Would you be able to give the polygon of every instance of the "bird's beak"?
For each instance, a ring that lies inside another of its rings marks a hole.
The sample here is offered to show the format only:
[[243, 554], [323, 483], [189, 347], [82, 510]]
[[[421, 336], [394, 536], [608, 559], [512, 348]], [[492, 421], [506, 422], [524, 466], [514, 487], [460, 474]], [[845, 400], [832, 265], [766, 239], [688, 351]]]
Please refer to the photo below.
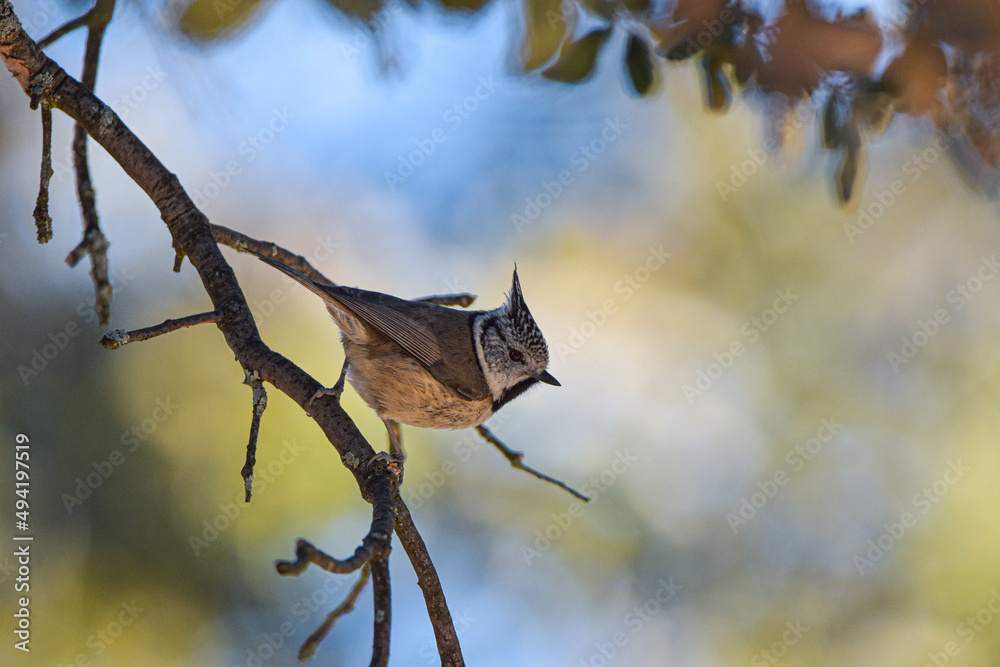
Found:
[[541, 373], [535, 376], [536, 379], [544, 383], [556, 386], [561, 386], [557, 379], [547, 371], [542, 371]]

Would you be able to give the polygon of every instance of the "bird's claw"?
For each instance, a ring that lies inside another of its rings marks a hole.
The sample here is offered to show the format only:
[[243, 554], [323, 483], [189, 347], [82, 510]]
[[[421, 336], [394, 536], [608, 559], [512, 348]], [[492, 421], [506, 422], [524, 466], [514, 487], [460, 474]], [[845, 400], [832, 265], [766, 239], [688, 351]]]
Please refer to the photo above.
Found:
[[336, 386], [332, 387], [322, 387], [313, 394], [309, 399], [307, 405], [312, 405], [317, 400], [323, 396], [328, 396], [326, 395], [334, 396], [339, 399], [343, 392], [343, 386]]
[[403, 477], [403, 457], [386, 452], [380, 452], [370, 459], [368, 464], [369, 468], [380, 462], [384, 463], [387, 468], [398, 478], [398, 483], [402, 485]]

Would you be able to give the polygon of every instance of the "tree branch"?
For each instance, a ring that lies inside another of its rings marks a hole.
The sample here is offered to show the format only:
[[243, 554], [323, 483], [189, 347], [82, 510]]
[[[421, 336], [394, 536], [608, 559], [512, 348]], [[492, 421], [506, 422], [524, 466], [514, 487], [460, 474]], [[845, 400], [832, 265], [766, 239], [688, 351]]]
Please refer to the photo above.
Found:
[[[391, 463], [378, 458], [371, 467], [367, 488], [370, 495], [366, 498], [372, 503], [373, 511], [371, 527], [368, 534], [352, 556], [342, 560], [331, 557], [303, 539], [297, 541], [295, 561], [278, 561], [275, 566], [279, 574], [296, 576], [302, 573], [310, 563], [334, 574], [346, 574], [365, 567], [371, 567], [373, 583], [374, 609], [374, 627], [373, 650], [371, 665], [375, 667], [384, 667], [388, 662], [391, 620], [391, 595], [388, 564], [392, 535], [396, 521], [397, 477]], [[307, 640], [300, 650], [300, 657], [311, 655], [333, 621], [329, 619]]]
[[580, 500], [587, 503], [590, 499], [563, 482], [523, 464], [523, 452], [516, 451], [507, 446], [484, 425], [479, 425], [475, 427], [478, 433], [488, 442], [496, 447], [506, 458], [513, 468], [521, 470], [539, 479], [550, 483], [561, 488]]
[[373, 653], [372, 651], [371, 667], [384, 667], [388, 664], [391, 627], [391, 595], [390, 578], [387, 557], [378, 557], [372, 561], [371, 566], [373, 586], [374, 614]]
[[438, 575], [425, 545], [413, 522], [409, 509], [397, 493], [395, 500], [396, 512], [396, 534], [407, 555], [418, 578], [418, 584], [423, 593], [434, 632], [442, 667], [461, 667], [465, 665], [457, 635]]
[[[92, 27], [96, 24], [103, 20], [102, 12], [107, 8], [107, 3], [102, 3], [101, 0], [97, 0], [96, 5], [82, 15], [66, 22], [38, 41], [39, 47], [43, 49], [51, 45], [56, 41], [71, 32], [83, 27], [88, 26]], [[110, 19], [110, 13], [109, 11], [103, 25], [106, 25]], [[112, 0], [111, 7], [115, 6]]]
[[[113, 291], [108, 278], [108, 263], [107, 252], [109, 243], [100, 228], [96, 202], [96, 195], [90, 176], [87, 145], [88, 139], [87, 130], [78, 122], [74, 128], [73, 150], [77, 192], [84, 226], [83, 238], [65, 260], [73, 268], [85, 254], [91, 257], [91, 274], [95, 289], [95, 307], [101, 326], [106, 326], [110, 319], [110, 307]], [[81, 84], [91, 91], [95, 90], [100, 53], [106, 28], [112, 17], [116, 0], [96, 0], [95, 7], [85, 15], [88, 33], [81, 79]]]
[[94, 10], [93, 8], [82, 15], [66, 22], [38, 41], [39, 47], [44, 49], [51, 45], [56, 41], [69, 33], [87, 25]]
[[169, 319], [157, 325], [129, 332], [119, 329], [109, 332], [102, 337], [100, 344], [107, 349], [114, 350], [133, 342], [141, 342], [160, 335], [199, 324], [217, 321], [218, 315], [215, 311], [211, 311], [176, 319]]
[[229, 228], [215, 224], [209, 224], [215, 241], [242, 252], [249, 250], [281, 262], [314, 280], [328, 284], [334, 283], [312, 266], [306, 258], [290, 251], [272, 242], [261, 241]]
[[286, 576], [298, 576], [312, 563], [325, 570], [337, 574], [344, 574], [356, 571], [366, 563], [374, 559], [387, 557], [391, 549], [391, 538], [396, 518], [396, 512], [394, 500], [396, 487], [396, 474], [391, 468], [388, 462], [378, 459], [370, 467], [370, 471], [363, 489], [369, 492], [365, 499], [372, 503], [373, 510], [371, 526], [369, 532], [351, 557], [341, 560], [330, 556], [303, 539], [298, 540], [296, 547], [296, 559], [292, 561], [280, 561], [275, 565], [279, 574]]
[[[373, 527], [382, 524], [381, 515], [391, 517], [386, 527], [368, 535], [388, 549], [394, 524], [418, 575], [438, 641], [444, 666], [464, 664], [445, 598], [434, 573], [429, 555], [396, 491], [396, 474], [386, 465], [370, 465], [375, 453], [337, 401], [325, 401], [309, 409], [308, 401], [323, 386], [295, 364], [263, 343], [235, 275], [222, 255], [205, 214], [198, 210], [173, 173], [130, 131], [112, 109], [50, 59], [24, 31], [8, 0], [0, 0], [0, 57], [29, 98], [33, 109], [43, 99], [49, 106], [60, 109], [86, 129], [155, 204], [172, 237], [175, 252], [189, 258], [214, 306], [212, 318], [243, 369], [252, 369], [310, 413], [354, 476], [363, 496], [373, 503]], [[389, 494], [388, 513], [380, 506], [377, 522], [375, 506], [387, 489]], [[405, 511], [403, 520], [396, 522], [396, 510]]]
[[45, 243], [52, 239], [52, 220], [48, 211], [49, 193], [49, 183], [53, 174], [51, 153], [52, 135], [52, 116], [50, 108], [43, 106], [41, 110], [42, 130], [42, 153], [39, 191], [33, 215], [37, 230], [37, 239], [39, 243]]
[[[395, 501], [396, 509], [396, 520], [395, 531], [418, 577], [418, 583], [424, 596], [443, 666], [459, 667], [465, 663], [447, 603], [437, 573], [424, 542], [413, 522], [409, 510], [398, 494]], [[210, 224], [213, 235], [217, 242], [240, 251], [251, 250], [276, 259], [317, 281], [331, 283], [329, 279], [310, 264], [304, 257], [293, 253], [274, 243], [261, 241], [220, 225]], [[347, 465], [352, 465], [351, 459], [345, 458]], [[463, 305], [460, 301], [456, 300], [457, 305]]]

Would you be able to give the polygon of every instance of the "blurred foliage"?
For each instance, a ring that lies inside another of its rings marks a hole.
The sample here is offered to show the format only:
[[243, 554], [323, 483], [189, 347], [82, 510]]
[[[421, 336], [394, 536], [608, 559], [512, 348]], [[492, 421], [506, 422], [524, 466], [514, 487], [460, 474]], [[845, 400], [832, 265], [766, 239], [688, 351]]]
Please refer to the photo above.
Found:
[[487, 6], [489, 0], [437, 0], [445, 10], [463, 13], [475, 13]]
[[364, 22], [371, 22], [376, 16], [382, 12], [384, 4], [383, 0], [327, 0], [334, 8], [347, 17], [355, 18]]
[[563, 13], [561, 0], [525, 0], [524, 11], [525, 31], [521, 42], [520, 55], [522, 64], [525, 70], [529, 71], [537, 69], [545, 64], [556, 54], [567, 35], [567, 19]]
[[629, 33], [625, 54], [625, 65], [628, 78], [635, 92], [641, 96], [651, 94], [657, 82], [659, 73], [648, 45], [643, 39], [634, 33]]
[[178, 7], [178, 28], [186, 35], [199, 41], [210, 41], [233, 35], [250, 24], [250, 20], [264, 4], [261, 0], [193, 0]]
[[566, 41], [561, 47], [558, 59], [550, 66], [543, 71], [543, 76], [551, 80], [567, 83], [578, 83], [590, 77], [593, 73], [597, 58], [602, 47], [612, 32], [609, 28], [596, 29], [573, 41]]
[[[526, 73], [543, 68], [542, 76], [553, 81], [574, 84], [589, 80], [596, 70], [602, 50], [618, 23], [624, 23], [627, 12], [643, 12], [649, 9], [648, 0], [567, 0], [523, 0], [523, 32], [518, 50], [519, 65]], [[249, 19], [264, 7], [261, 0], [178, 0], [173, 9], [178, 18], [177, 27], [182, 34], [196, 41], [208, 44], [221, 38], [233, 36], [250, 24]], [[620, 56], [631, 91], [640, 96], [654, 94], [659, 77], [658, 64], [654, 58], [646, 29], [639, 31], [639, 24], [633, 22], [633, 28], [627, 28], [628, 41]], [[344, 17], [363, 24], [374, 36], [384, 18], [385, 4], [383, 0], [326, 0]], [[444, 11], [467, 14], [476, 12], [486, 6], [489, 0], [440, 0]], [[576, 33], [584, 15], [601, 17], [605, 25], [588, 31], [577, 37]]]
[[[606, 58], [622, 62], [629, 91], [641, 97], [655, 93], [660, 64], [656, 52], [675, 62], [698, 56], [703, 71], [706, 107], [723, 112], [731, 106], [733, 82], [746, 90], [785, 96], [792, 105], [805, 98], [824, 110], [823, 145], [833, 153], [835, 190], [841, 204], [857, 204], [856, 194], [867, 176], [865, 140], [884, 131], [895, 112], [930, 115], [942, 129], [962, 126], [968, 149], [955, 152], [968, 174], [987, 190], [1000, 195], [1000, 130], [994, 117], [999, 106], [1000, 6], [990, 0], [965, 0], [954, 13], [948, 1], [932, 0], [891, 10], [879, 5], [846, 8], [838, 3], [797, 0], [766, 4], [712, 0], [654, 6], [647, 0], [524, 0], [520, 15], [522, 31], [517, 41], [517, 67], [526, 74], [539, 70], [545, 79], [575, 85], [591, 79], [615, 30], [627, 34], [625, 49]], [[175, 0], [181, 34], [205, 43], [238, 32], [261, 6], [258, 0]], [[360, 23], [376, 35], [385, 11], [382, 0], [328, 0], [343, 16]], [[447, 12], [474, 13], [486, 6], [487, 0], [447, 0], [439, 5]]]

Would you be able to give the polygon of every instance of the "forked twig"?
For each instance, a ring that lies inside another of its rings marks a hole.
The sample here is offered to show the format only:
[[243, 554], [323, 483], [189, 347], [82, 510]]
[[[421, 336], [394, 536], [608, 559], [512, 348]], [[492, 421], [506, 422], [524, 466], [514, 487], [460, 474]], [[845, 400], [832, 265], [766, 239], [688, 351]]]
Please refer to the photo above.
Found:
[[589, 498], [580, 493], [561, 481], [549, 476], [523, 464], [523, 453], [511, 449], [501, 441], [484, 425], [480, 425], [475, 428], [486, 441], [494, 445], [507, 459], [514, 468], [519, 469], [537, 478], [558, 486], [577, 498], [585, 502], [589, 502]]
[[[91, 256], [91, 274], [95, 290], [95, 309], [102, 327], [110, 321], [110, 307], [113, 295], [113, 289], [109, 281], [109, 275], [107, 251], [110, 244], [100, 228], [96, 202], [96, 194], [91, 180], [88, 158], [88, 132], [84, 126], [78, 123], [74, 127], [72, 147], [77, 194], [84, 226], [83, 239], [67, 256], [66, 261], [72, 268], [85, 256]], [[50, 35], [50, 43], [76, 27], [86, 26], [88, 31], [80, 83], [92, 92], [95, 88], [101, 49], [106, 29], [113, 15], [116, 0], [96, 0], [94, 7], [78, 19], [69, 22]]]
[[343, 602], [330, 612], [325, 620], [307, 639], [301, 648], [298, 655], [299, 661], [304, 661], [310, 658], [315, 652], [317, 648], [339, 618], [353, 610], [358, 598], [368, 582], [371, 569], [371, 562], [363, 564], [358, 579]]
[[298, 576], [312, 563], [326, 571], [337, 574], [347, 574], [358, 570], [366, 563], [378, 557], [386, 557], [391, 549], [391, 538], [396, 518], [396, 512], [393, 500], [396, 486], [396, 473], [383, 461], [375, 459], [371, 465], [369, 490], [373, 509], [371, 526], [369, 532], [351, 557], [344, 559], [337, 559], [318, 549], [306, 540], [300, 539], [296, 542], [295, 561], [278, 561], [275, 566], [279, 574], [287, 576]]

